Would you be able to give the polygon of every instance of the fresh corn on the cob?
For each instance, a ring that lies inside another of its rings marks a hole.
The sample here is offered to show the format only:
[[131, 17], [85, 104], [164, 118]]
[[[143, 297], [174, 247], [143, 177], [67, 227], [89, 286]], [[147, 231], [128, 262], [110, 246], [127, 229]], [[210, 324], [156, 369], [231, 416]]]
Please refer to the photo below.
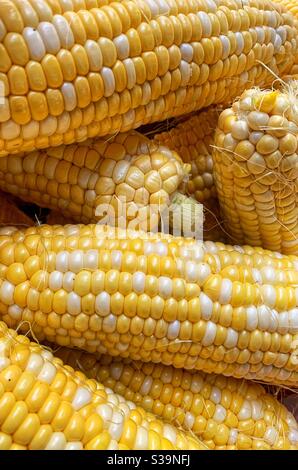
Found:
[[268, 0], [248, 0], [245, 5], [235, 0], [206, 1], [202, 0], [128, 1], [101, 1], [79, 2], [59, 0], [28, 1], [24, 0], [0, 0], [0, 76], [2, 95], [0, 118], [0, 156], [70, 143], [92, 137], [135, 128], [143, 124], [182, 114], [216, 103], [226, 102], [251, 85], [265, 85], [274, 80], [269, 68], [277, 75], [289, 72], [298, 51], [298, 22], [283, 6]]
[[41, 151], [4, 157], [0, 159], [0, 188], [40, 206], [58, 210], [67, 217], [71, 217], [75, 222], [92, 223], [102, 220], [105, 224], [108, 217], [110, 225], [133, 224], [133, 228], [140, 228], [144, 230], [153, 230], [158, 224], [161, 213], [165, 207], [169, 207], [179, 185], [187, 174], [187, 165], [183, 164], [177, 153], [153, 142], [135, 131], [115, 136], [92, 140], [77, 144], [56, 147]]
[[156, 142], [161, 143], [170, 149], [176, 151], [185, 163], [190, 163], [191, 167], [190, 176], [188, 181], [182, 183], [181, 191], [193, 196], [200, 202], [204, 202], [212, 198], [216, 197], [216, 190], [213, 179], [212, 145], [214, 141], [214, 134], [219, 115], [219, 112], [216, 107], [211, 107], [210, 109], [196, 114], [184, 120], [170, 130], [156, 134], [154, 138]]
[[192, 432], [209, 448], [218, 450], [255, 449], [298, 449], [298, 425], [292, 414], [275, 398], [267, 393], [263, 386], [243, 380], [179, 369], [159, 364], [137, 362], [104, 356], [98, 358], [90, 354], [61, 347], [55, 354], [72, 367], [85, 373], [87, 377], [92, 378], [129, 400], [169, 422]]
[[234, 247], [227, 245], [135, 231], [125, 231], [108, 226], [43, 226], [22, 230], [10, 227], [0, 229], [0, 317], [11, 327], [19, 326], [23, 332], [31, 328], [39, 340], [47, 340], [62, 346], [78, 347], [84, 350], [141, 360], [229, 375], [298, 386], [298, 302], [297, 298], [298, 258], [249, 247]]
[[135, 449], [140, 450], [202, 449], [205, 447], [194, 437], [158, 419], [94, 380], [88, 380], [82, 372], [75, 371], [37, 344], [31, 343], [27, 337], [19, 336], [16, 331], [10, 330], [1, 321], [0, 331], [0, 450], [98, 450], [102, 449], [117, 450]]
[[245, 92], [232, 107], [223, 111], [220, 117], [215, 137], [215, 145], [213, 153], [214, 165], [214, 176], [221, 208], [227, 231], [231, 236], [234, 243], [244, 243], [290, 254], [298, 254], [298, 206], [297, 191], [298, 159], [297, 155], [298, 141], [297, 137], [298, 127], [297, 99], [294, 85], [289, 84], [286, 89], [276, 91], [253, 89]]
[[0, 225], [4, 226], [9, 225], [29, 226], [33, 225], [33, 220], [17, 207], [16, 202], [6, 194], [0, 191]]

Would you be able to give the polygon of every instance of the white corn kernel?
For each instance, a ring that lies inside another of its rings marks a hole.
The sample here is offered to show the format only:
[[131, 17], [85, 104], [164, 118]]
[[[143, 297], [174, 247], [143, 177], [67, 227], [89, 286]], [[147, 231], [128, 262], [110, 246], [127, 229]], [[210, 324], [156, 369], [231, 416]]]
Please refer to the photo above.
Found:
[[120, 61], [128, 58], [129, 56], [130, 51], [130, 47], [128, 39], [126, 35], [127, 34], [120, 34], [120, 35], [114, 38], [113, 41], [117, 51], [117, 55]]
[[108, 428], [111, 422], [113, 411], [112, 406], [107, 404], [101, 404], [97, 406], [96, 411], [100, 416], [103, 420], [105, 428], [106, 429]]
[[298, 308], [293, 308], [295, 309], [292, 309], [288, 312], [289, 316], [289, 325], [290, 331], [293, 335], [294, 334], [298, 333]]
[[69, 254], [69, 270], [70, 270], [75, 273], [77, 273], [83, 269], [84, 265], [84, 255], [83, 251], [79, 250], [75, 250]]
[[109, 432], [111, 436], [111, 438], [117, 441], [119, 441], [121, 437], [123, 431], [124, 419], [123, 415], [120, 412], [114, 411], [111, 419], [111, 423], [109, 427]]
[[212, 26], [211, 21], [207, 13], [203, 11], [199, 11], [197, 14], [200, 20], [202, 28], [202, 37], [211, 37], [212, 31]]
[[166, 299], [170, 297], [172, 294], [172, 280], [169, 278], [164, 276], [160, 276], [158, 280], [159, 282], [159, 295], [164, 298]]
[[209, 346], [213, 344], [216, 334], [217, 329], [216, 324], [210, 321], [208, 321], [207, 324], [205, 334], [202, 340], [202, 345], [205, 346]]
[[148, 431], [142, 426], [138, 426], [137, 429], [137, 433], [135, 441], [135, 450], [147, 450], [148, 448]]
[[71, 49], [75, 43], [75, 41], [72, 30], [69, 24], [65, 18], [61, 15], [58, 15], [58, 14], [53, 16], [53, 18], [52, 22], [57, 32], [62, 48], [67, 49]]
[[194, 282], [194, 283], [198, 281], [200, 277], [200, 269], [199, 265], [195, 262], [191, 261], [187, 261], [185, 267], [185, 277], [186, 282]]
[[66, 439], [64, 433], [60, 432], [54, 432], [51, 436], [45, 448], [45, 450], [64, 450], [66, 445]]
[[247, 314], [247, 321], [246, 326], [247, 330], [252, 331], [256, 329], [258, 325], [258, 312], [256, 307], [254, 306], [251, 306], [246, 309]]
[[231, 429], [228, 442], [228, 445], [232, 445], [236, 444], [238, 436], [238, 430], [236, 429]]
[[75, 395], [72, 401], [72, 405], [75, 410], [77, 411], [91, 402], [92, 396], [91, 392], [85, 387], [78, 387], [76, 391]]
[[44, 361], [40, 355], [32, 352], [27, 363], [26, 367], [26, 371], [31, 372], [35, 375], [38, 376], [42, 369], [44, 364]]
[[226, 339], [224, 343], [224, 346], [229, 349], [230, 349], [234, 348], [237, 344], [239, 335], [238, 334], [235, 330], [231, 328], [227, 328], [227, 334]]
[[85, 269], [91, 270], [95, 270], [98, 269], [98, 251], [96, 250], [88, 250], [84, 255], [84, 260], [83, 264]]
[[54, 291], [57, 291], [62, 288], [63, 284], [63, 275], [61, 271], [54, 271], [50, 273], [49, 278], [49, 288]]
[[191, 430], [192, 429], [195, 422], [195, 417], [192, 413], [187, 411], [185, 414], [184, 423], [184, 425], [187, 429]]
[[68, 292], [72, 292], [74, 287], [75, 275], [73, 272], [69, 271], [63, 275], [63, 281], [62, 286], [64, 290]]
[[177, 435], [177, 433], [174, 427], [170, 425], [166, 424], [165, 424], [163, 428], [163, 433], [164, 437], [170, 441], [173, 445], [174, 446], [176, 445]]
[[83, 450], [83, 444], [81, 442], [75, 441], [73, 442], [68, 442], [65, 447], [64, 450]]
[[8, 315], [15, 320], [20, 320], [22, 317], [23, 311], [24, 310], [17, 305], [15, 304], [8, 307]]
[[52, 54], [56, 55], [59, 51], [61, 49], [61, 45], [59, 37], [55, 28], [50, 22], [40, 22], [37, 29], [42, 38], [44, 44], [47, 52], [50, 54]]
[[30, 27], [26, 27], [23, 31], [23, 36], [26, 42], [29, 52], [30, 58], [33, 60], [40, 61], [42, 60], [46, 53], [45, 45], [44, 44], [41, 36], [39, 32], [35, 29]]
[[70, 292], [67, 296], [67, 312], [72, 315], [79, 315], [81, 312], [81, 297], [74, 292]]
[[213, 415], [213, 420], [217, 422], [218, 423], [222, 423], [226, 418], [226, 414], [227, 414], [226, 410], [222, 405], [218, 404], [217, 404], [215, 408], [215, 411]]
[[199, 270], [199, 274], [198, 281], [199, 285], [202, 286], [211, 273], [211, 270], [208, 264], [206, 263], [199, 263], [198, 266]]
[[262, 331], [267, 331], [267, 330], [269, 326], [270, 310], [266, 305], [262, 305], [262, 306], [257, 307], [258, 315], [258, 328]]
[[134, 273], [132, 277], [132, 287], [135, 293], [140, 294], [144, 292], [145, 286], [146, 276], [143, 272], [139, 271], [138, 271]]
[[95, 312], [101, 316], [103, 317], [109, 315], [110, 313], [110, 295], [106, 292], [104, 291], [97, 295], [95, 302]]
[[263, 438], [268, 444], [273, 445], [274, 445], [278, 437], [278, 432], [276, 428], [272, 426], [271, 426], [267, 428], [264, 434]]
[[246, 420], [251, 418], [251, 415], [252, 411], [250, 402], [248, 400], [244, 400], [243, 404], [237, 416], [239, 420]]
[[224, 278], [222, 281], [218, 300], [220, 304], [228, 304], [231, 302], [232, 294], [233, 284], [231, 280], [227, 278]]
[[14, 303], [14, 296], [15, 286], [9, 282], [5, 280], [3, 280], [0, 289], [0, 301], [6, 305], [13, 305]]
[[221, 392], [219, 388], [214, 386], [211, 391], [210, 398], [210, 400], [214, 402], [215, 404], [219, 404], [221, 400]]
[[274, 268], [271, 266], [266, 266], [260, 269], [260, 270], [262, 277], [263, 282], [266, 283], [275, 283], [276, 277]]
[[201, 313], [202, 319], [207, 320], [209, 320], [211, 317], [212, 316], [213, 304], [212, 300], [203, 292], [200, 292], [200, 301]]
[[107, 448], [107, 450], [118, 450], [119, 448], [118, 442], [114, 439], [111, 439], [111, 440]]
[[119, 364], [116, 363], [111, 365], [111, 374], [112, 378], [118, 381], [118, 379], [119, 381], [123, 370], [123, 364], [119, 363]]
[[57, 371], [55, 366], [50, 362], [46, 361], [43, 366], [40, 372], [36, 378], [42, 382], [45, 382], [49, 384], [51, 384], [55, 377]]
[[145, 396], [149, 393], [152, 386], [153, 381], [152, 377], [148, 376], [144, 379], [144, 380], [140, 389], [139, 392], [140, 393]]
[[261, 401], [259, 400], [253, 400], [251, 401], [252, 419], [256, 421], [261, 419], [263, 416], [263, 411], [262, 409], [263, 405]]
[[67, 272], [69, 268], [68, 269], [69, 254], [67, 251], [63, 251], [56, 254], [56, 267], [57, 271], [66, 272]]
[[180, 323], [178, 320], [174, 320], [176, 321], [171, 322], [168, 327], [167, 336], [169, 340], [173, 340], [177, 338], [178, 338], [180, 330]]
[[298, 445], [298, 430], [292, 429], [291, 429], [288, 434], [288, 438], [291, 443], [296, 445], [297, 443]]

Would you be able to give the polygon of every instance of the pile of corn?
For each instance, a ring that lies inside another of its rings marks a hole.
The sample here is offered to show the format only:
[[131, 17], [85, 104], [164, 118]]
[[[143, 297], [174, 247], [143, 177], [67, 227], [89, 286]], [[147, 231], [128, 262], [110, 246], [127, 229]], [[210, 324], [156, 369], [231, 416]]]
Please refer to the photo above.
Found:
[[[295, 390], [298, 384], [298, 83], [294, 80], [298, 62], [298, 25], [296, 1], [283, 0], [56, 0], [0, 0], [0, 190], [0, 275], [0, 450], [132, 450], [242, 450], [298, 449], [298, 422], [288, 409], [272, 394], [273, 387]], [[200, 238], [196, 229], [203, 225]]]

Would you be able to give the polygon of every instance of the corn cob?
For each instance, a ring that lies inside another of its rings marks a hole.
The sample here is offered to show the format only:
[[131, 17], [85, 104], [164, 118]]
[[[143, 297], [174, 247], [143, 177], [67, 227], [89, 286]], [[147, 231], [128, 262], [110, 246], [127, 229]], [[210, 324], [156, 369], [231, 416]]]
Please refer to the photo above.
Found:
[[9, 330], [1, 321], [0, 326], [0, 362], [1, 366], [0, 379], [0, 450], [23, 450], [93, 450], [108, 449], [112, 450], [143, 449], [157, 450], [166, 449], [204, 449], [197, 439], [156, 418], [131, 402], [116, 394], [96, 381], [87, 379], [83, 373], [77, 372], [37, 344], [31, 343], [27, 337], [19, 336], [15, 330]]
[[220, 117], [215, 137], [215, 148], [213, 153], [214, 165], [214, 175], [221, 208], [227, 231], [231, 236], [234, 243], [244, 243], [290, 254], [298, 254], [298, 229], [297, 170], [298, 161], [296, 152], [297, 148], [298, 115], [296, 109], [297, 98], [293, 86], [289, 85], [286, 91], [262, 91], [255, 89], [245, 92], [239, 101], [235, 102], [231, 109], [224, 110]]
[[185, 119], [169, 131], [166, 131], [156, 134], [154, 138], [156, 142], [160, 143], [177, 152], [184, 162], [191, 164], [191, 168], [189, 180], [183, 183], [180, 190], [186, 194], [194, 196], [198, 201], [203, 203], [211, 198], [216, 197], [216, 190], [213, 179], [213, 163], [211, 154], [212, 150], [213, 138], [219, 115], [219, 112], [216, 107], [211, 107], [209, 110], [203, 111]]
[[4, 98], [1, 103], [0, 156], [70, 143], [92, 137], [132, 129], [144, 124], [183, 114], [216, 103], [227, 102], [251, 85], [265, 85], [272, 82], [273, 77], [268, 68], [278, 75], [289, 72], [298, 51], [298, 22], [283, 6], [268, 0], [250, 0], [243, 6], [241, 2], [231, 0], [207, 1], [202, 0], [132, 1], [108, 1], [72, 2], [43, 0], [34, 3], [22, 0], [1, 0], [0, 15], [0, 77]]
[[33, 221], [21, 210], [17, 206], [14, 200], [4, 193], [0, 191], [0, 222], [1, 226], [10, 224], [12, 225], [16, 225], [29, 226], [33, 225]]
[[211, 374], [197, 373], [159, 364], [137, 362], [104, 356], [96, 356], [66, 348], [60, 348], [55, 354], [75, 369], [79, 369], [88, 377], [96, 380], [120, 395], [167, 421], [192, 432], [210, 449], [224, 450], [249, 449], [298, 449], [298, 426], [292, 414], [275, 398], [267, 393], [262, 385]]
[[26, 154], [4, 157], [0, 159], [0, 188], [35, 204], [60, 211], [65, 216], [82, 223], [105, 222], [110, 217], [110, 226], [126, 222], [134, 224], [133, 228], [154, 229], [157, 225], [163, 208], [170, 206], [171, 201], [176, 201], [174, 196], [179, 185], [187, 174], [187, 165], [183, 164], [177, 153], [155, 143], [135, 131], [82, 143], [58, 147]]
[[0, 318], [11, 327], [19, 325], [22, 331], [28, 331], [28, 324], [39, 340], [47, 340], [62, 346], [76, 347], [87, 351], [126, 357], [136, 360], [159, 362], [177, 367], [261, 380], [298, 386], [298, 363], [297, 359], [298, 325], [297, 293], [298, 259], [259, 249], [234, 247], [227, 245], [135, 231], [128, 231], [107, 227], [90, 225], [86, 226], [43, 226], [20, 230], [10, 227], [0, 229]]

